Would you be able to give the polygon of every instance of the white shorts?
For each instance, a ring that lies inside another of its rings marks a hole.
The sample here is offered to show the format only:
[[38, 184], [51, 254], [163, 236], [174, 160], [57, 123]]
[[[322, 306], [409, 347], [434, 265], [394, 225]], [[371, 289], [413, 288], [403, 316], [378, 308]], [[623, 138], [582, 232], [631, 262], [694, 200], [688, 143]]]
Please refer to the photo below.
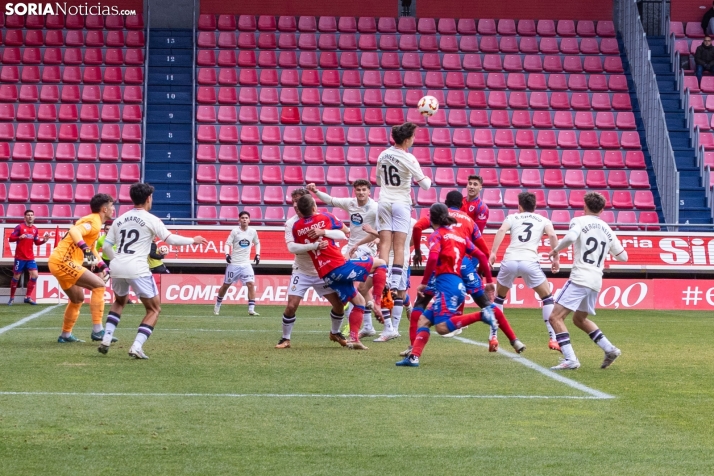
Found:
[[111, 283], [113, 292], [117, 296], [123, 297], [128, 295], [131, 288], [138, 297], [150, 299], [158, 295], [158, 290], [153, 276], [142, 276], [144, 277], [132, 278], [112, 278]]
[[303, 298], [311, 286], [319, 296], [323, 297], [328, 294], [336, 292], [327, 286], [322, 279], [317, 276], [309, 276], [294, 271], [290, 278], [290, 282], [289, 286], [288, 295], [297, 296]]
[[226, 284], [232, 284], [239, 280], [244, 284], [255, 282], [255, 275], [252, 266], [249, 264], [238, 265], [234, 264], [229, 264], [226, 268], [224, 282]]
[[555, 303], [559, 304], [565, 308], [572, 311], [579, 311], [586, 312], [590, 315], [596, 315], [595, 308], [599, 292], [584, 286], [576, 284], [568, 280], [563, 288], [556, 297]]
[[365, 244], [358, 247], [355, 252], [353, 256], [346, 256], [346, 252], [349, 246], [347, 245], [343, 246], [341, 250], [342, 255], [346, 259], [359, 259], [366, 256], [376, 257], [377, 253], [376, 251], [376, 247], [372, 246], [369, 244]]
[[498, 284], [510, 288], [512, 287], [514, 282], [517, 277], [522, 277], [527, 287], [532, 289], [540, 285], [546, 281], [546, 277], [538, 262], [532, 261], [505, 261], [501, 263], [497, 278]]
[[397, 232], [408, 233], [411, 223], [411, 206], [407, 204], [401, 203], [379, 202], [378, 205], [378, 225], [379, 231], [385, 230], [389, 230], [393, 232]]

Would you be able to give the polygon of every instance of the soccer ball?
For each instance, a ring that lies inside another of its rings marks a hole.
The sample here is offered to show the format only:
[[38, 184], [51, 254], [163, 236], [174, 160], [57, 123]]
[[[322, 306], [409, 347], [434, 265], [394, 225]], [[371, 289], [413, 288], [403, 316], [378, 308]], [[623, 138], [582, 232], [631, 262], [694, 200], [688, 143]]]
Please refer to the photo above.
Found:
[[417, 106], [420, 113], [424, 116], [431, 116], [437, 112], [439, 107], [438, 101], [435, 97], [431, 96], [423, 96], [419, 101]]
[[170, 250], [168, 246], [164, 245], [162, 245], [157, 250], [159, 254], [164, 255], [168, 254]]

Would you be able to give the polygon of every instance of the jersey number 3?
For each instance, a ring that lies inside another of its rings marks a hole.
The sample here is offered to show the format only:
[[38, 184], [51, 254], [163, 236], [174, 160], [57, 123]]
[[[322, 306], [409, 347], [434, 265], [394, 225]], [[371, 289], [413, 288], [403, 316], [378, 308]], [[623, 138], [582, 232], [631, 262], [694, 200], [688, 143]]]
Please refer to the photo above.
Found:
[[131, 250], [129, 247], [135, 243], [139, 239], [139, 234], [138, 230], [133, 229], [129, 230], [120, 230], [121, 239], [120, 243], [118, 247], [118, 253], [134, 254], [136, 250]]
[[519, 241], [524, 243], [530, 241], [530, 240], [532, 236], [532, 232], [531, 230], [534, 225], [531, 223], [526, 222], [522, 224], [526, 226], [524, 230], [523, 234], [519, 235], [518, 238]]

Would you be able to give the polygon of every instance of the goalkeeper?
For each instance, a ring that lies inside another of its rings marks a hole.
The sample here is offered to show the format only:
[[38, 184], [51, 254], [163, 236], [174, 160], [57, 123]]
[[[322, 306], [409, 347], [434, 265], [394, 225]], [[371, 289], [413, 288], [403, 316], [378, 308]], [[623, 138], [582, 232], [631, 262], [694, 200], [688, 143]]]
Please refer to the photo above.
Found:
[[165, 246], [159, 247], [157, 246], [158, 238], [157, 236], [153, 242], [152, 242], [149, 255], [148, 254], [147, 260], [150, 270], [152, 274], [170, 274], [170, 271], [166, 267], [163, 261], [166, 255], [165, 253], [161, 253], [160, 251], [166, 251], [161, 248], [168, 248]]
[[101, 259], [94, 245], [99, 237], [103, 223], [114, 216], [114, 199], [106, 194], [96, 194], [90, 201], [91, 214], [79, 219], [54, 249], [48, 261], [48, 266], [51, 273], [58, 281], [59, 285], [69, 299], [64, 315], [62, 332], [58, 339], [59, 343], [84, 342], [71, 334], [85, 298], [83, 289], [91, 290], [90, 307], [93, 325], [91, 336], [92, 341], [101, 341], [104, 334], [102, 323], [104, 307], [104, 294], [106, 281], [109, 277], [107, 266]]

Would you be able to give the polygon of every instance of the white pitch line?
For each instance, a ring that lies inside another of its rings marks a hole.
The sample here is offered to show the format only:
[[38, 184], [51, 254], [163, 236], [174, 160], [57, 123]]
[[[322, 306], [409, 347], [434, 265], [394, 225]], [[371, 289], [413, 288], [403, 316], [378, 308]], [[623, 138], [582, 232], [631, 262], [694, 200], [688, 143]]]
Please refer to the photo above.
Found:
[[0, 335], [12, 329], [22, 325], [47, 313], [53, 310], [62, 304], [58, 304], [53, 306], [46, 308], [42, 310], [13, 323], [4, 327], [0, 328]]
[[80, 396], [103, 397], [183, 397], [216, 398], [316, 398], [339, 399], [353, 398], [376, 399], [418, 398], [477, 399], [518, 399], [541, 400], [553, 399], [584, 400], [601, 399], [604, 397], [588, 396], [553, 396], [531, 395], [450, 395], [428, 394], [274, 394], [248, 393], [244, 394], [234, 393], [221, 393], [217, 394], [203, 393], [133, 393], [111, 392], [23, 392], [1, 391], [0, 396]]
[[[562, 383], [570, 387], [581, 391], [590, 395], [592, 399], [614, 399], [616, 397], [592, 388], [573, 380], [535, 363], [518, 354], [499, 349], [498, 353], [507, 357], [552, 379]], [[471, 340], [461, 337], [453, 337], [455, 339], [468, 344], [485, 347], [488, 347], [488, 344]]]
[[[268, 329], [195, 329], [187, 328], [183, 329], [179, 328], [158, 328], [162, 331], [187, 332], [235, 332], [258, 333], [279, 333], [279, 331]], [[23, 327], [17, 330], [56, 330], [56, 327]], [[293, 334], [297, 333], [300, 334], [322, 334], [327, 331], [299, 331], [292, 331]], [[74, 327], [74, 330], [87, 330], [92, 329], [89, 327]]]

